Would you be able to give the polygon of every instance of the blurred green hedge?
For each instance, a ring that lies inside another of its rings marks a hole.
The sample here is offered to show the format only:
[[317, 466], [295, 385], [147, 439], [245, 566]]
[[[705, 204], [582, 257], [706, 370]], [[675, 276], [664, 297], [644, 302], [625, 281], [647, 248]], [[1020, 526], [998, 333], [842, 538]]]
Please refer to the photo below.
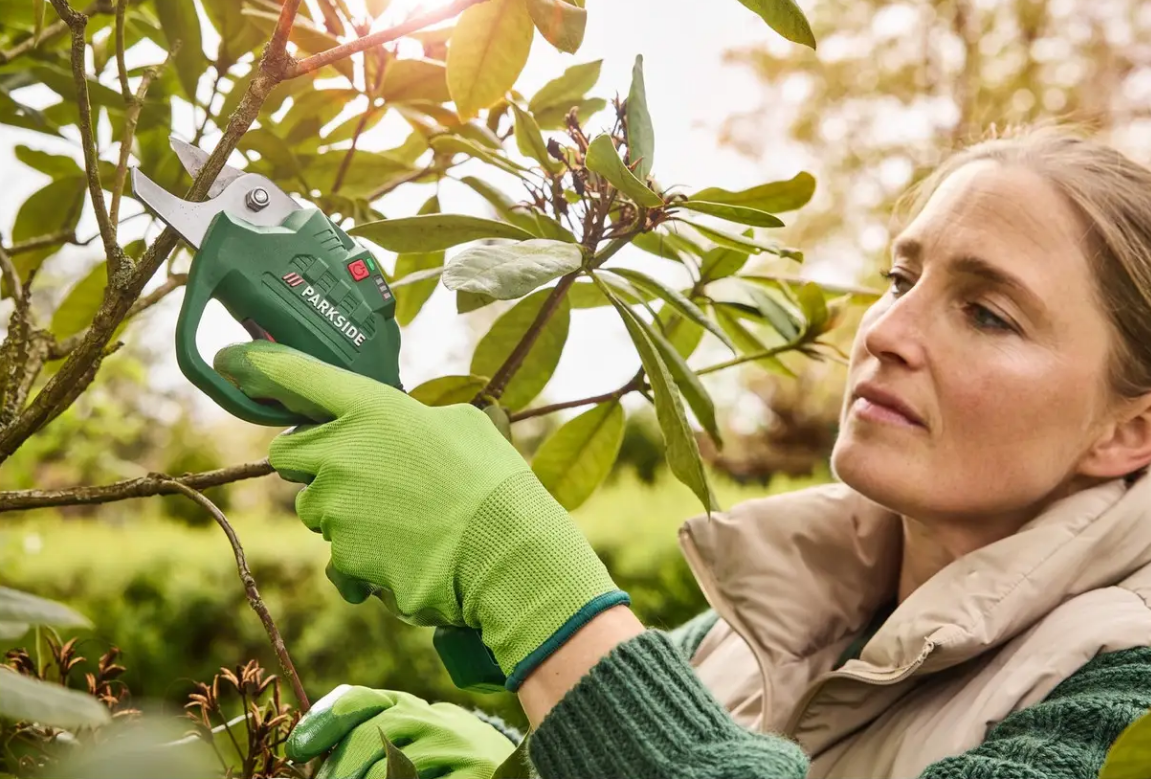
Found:
[[[52, 520], [5, 524], [0, 533], [0, 577], [6, 585], [65, 602], [90, 618], [95, 626], [81, 652], [96, 657], [111, 643], [123, 648], [127, 682], [137, 701], [168, 702], [162, 708], [177, 713], [194, 680], [208, 681], [221, 665], [231, 666], [254, 657], [275, 673], [279, 670], [259, 620], [247, 604], [227, 540], [217, 527], [193, 527], [167, 519], [115, 522], [116, 505], [103, 508], [100, 521]], [[431, 645], [432, 631], [401, 624], [376, 600], [355, 607], [342, 601], [324, 575], [328, 546], [290, 516], [259, 518], [237, 514], [231, 517], [267, 606], [280, 628], [309, 696], [314, 700], [342, 682], [405, 690], [426, 698], [476, 705], [521, 725], [525, 722], [513, 695], [467, 695], [453, 686]], [[600, 491], [575, 515], [620, 585], [632, 595], [635, 610], [646, 625], [675, 628], [707, 606], [676, 546], [676, 527], [694, 510], [688, 490], [666, 478], [649, 488], [628, 477]], [[721, 485], [717, 488], [725, 505], [762, 492]]]

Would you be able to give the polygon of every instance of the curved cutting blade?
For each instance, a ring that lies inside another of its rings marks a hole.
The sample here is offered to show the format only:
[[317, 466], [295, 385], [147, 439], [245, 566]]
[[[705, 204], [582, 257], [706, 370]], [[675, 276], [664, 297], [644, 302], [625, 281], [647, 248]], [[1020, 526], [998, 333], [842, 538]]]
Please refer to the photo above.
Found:
[[[170, 146], [177, 156], [184, 168], [194, 178], [209, 158], [209, 154], [200, 149], [173, 136], [169, 137]], [[245, 172], [225, 164], [208, 191], [208, 198], [216, 198], [226, 187]]]

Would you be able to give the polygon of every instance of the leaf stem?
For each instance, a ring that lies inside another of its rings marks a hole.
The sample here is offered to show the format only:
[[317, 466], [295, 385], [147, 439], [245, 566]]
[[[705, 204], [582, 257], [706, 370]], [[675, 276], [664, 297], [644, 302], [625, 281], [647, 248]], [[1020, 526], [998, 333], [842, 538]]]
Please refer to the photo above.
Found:
[[776, 356], [795, 349], [798, 344], [794, 343], [789, 343], [776, 347], [772, 347], [756, 353], [743, 355], [739, 357], [698, 370], [695, 374], [702, 376], [717, 372], [749, 362]]
[[294, 62], [285, 73], [285, 79], [294, 78], [313, 71], [362, 51], [397, 39], [424, 28], [451, 18], [461, 13], [468, 8], [488, 0], [455, 0], [451, 4], [408, 20], [402, 23]]
[[644, 383], [644, 372], [641, 368], [633, 378], [617, 389], [606, 393], [581, 399], [561, 402], [523, 411], [509, 415], [509, 420], [514, 423], [522, 420], [550, 414], [562, 410], [588, 405], [593, 405], [620, 399], [631, 392], [641, 389]]
[[249, 604], [259, 617], [271, 642], [284, 675], [288, 680], [299, 703], [300, 710], [306, 713], [310, 707], [310, 703], [279, 631], [259, 593], [256, 582], [248, 567], [243, 548], [235, 532], [226, 517], [214, 503], [200, 492], [178, 481], [166, 481], [167, 485], [198, 503], [210, 513], [225, 533], [233, 549], [239, 575], [245, 589]]

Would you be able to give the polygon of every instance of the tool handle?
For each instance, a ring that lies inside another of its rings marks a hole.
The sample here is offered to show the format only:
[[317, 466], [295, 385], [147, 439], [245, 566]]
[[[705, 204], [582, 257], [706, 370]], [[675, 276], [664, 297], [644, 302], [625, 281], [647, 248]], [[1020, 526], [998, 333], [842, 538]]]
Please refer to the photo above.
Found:
[[[196, 283], [188, 282], [176, 328], [176, 356], [181, 371], [198, 387], [220, 405], [246, 421], [267, 426], [287, 427], [308, 422], [307, 418], [293, 413], [279, 404], [264, 404], [250, 398], [222, 376], [203, 359], [197, 347], [196, 336], [208, 301], [212, 299], [223, 276], [209, 273], [209, 278], [199, 278]], [[194, 262], [191, 274], [196, 274], [201, 268]]]
[[484, 644], [479, 631], [465, 627], [443, 626], [436, 628], [433, 638], [433, 644], [453, 682], [459, 689], [479, 693], [491, 693], [506, 692], [506, 678], [488, 647]]

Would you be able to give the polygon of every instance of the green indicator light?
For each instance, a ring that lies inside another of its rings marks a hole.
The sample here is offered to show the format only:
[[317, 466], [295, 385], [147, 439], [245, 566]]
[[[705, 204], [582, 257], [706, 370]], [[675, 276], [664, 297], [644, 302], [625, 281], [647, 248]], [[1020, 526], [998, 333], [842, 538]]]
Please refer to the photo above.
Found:
[[370, 271], [375, 271], [375, 268], [373, 262], [370, 258], [365, 258], [365, 263]]

